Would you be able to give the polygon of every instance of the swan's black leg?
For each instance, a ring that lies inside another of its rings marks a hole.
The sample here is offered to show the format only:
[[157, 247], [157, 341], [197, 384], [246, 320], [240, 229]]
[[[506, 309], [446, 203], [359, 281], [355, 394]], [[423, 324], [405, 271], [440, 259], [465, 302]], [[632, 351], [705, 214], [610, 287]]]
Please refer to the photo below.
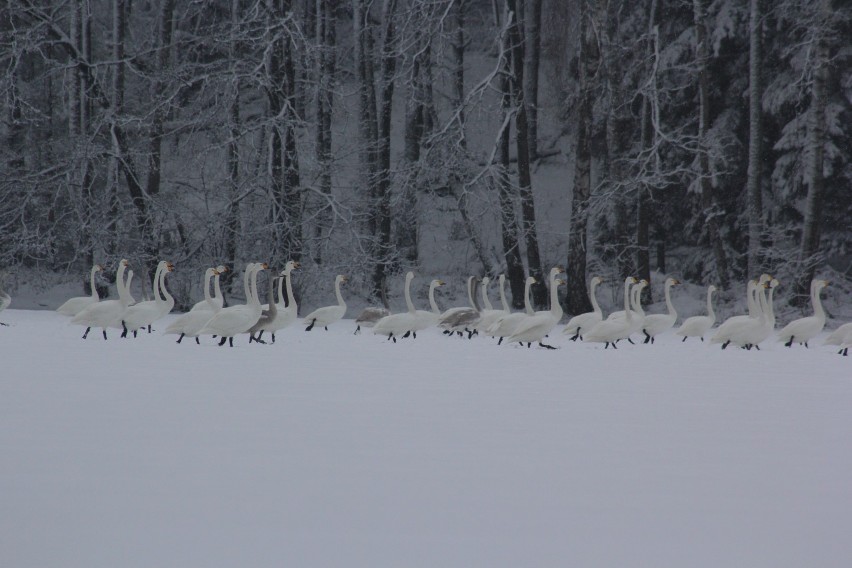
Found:
[[702, 343], [703, 341], [704, 343], [704, 337], [702, 336], [700, 338]]
[[411, 335], [411, 331], [409, 330], [401, 337], [403, 338], [407, 338]]
[[444, 330], [442, 333], [445, 335], [446, 335], [453, 333], [449, 330]]
[[180, 344], [185, 334], [183, 333], [181, 333], [177, 341], [175, 342], [178, 344]]
[[261, 330], [260, 331], [256, 337], [255, 341], [260, 342], [261, 339], [264, 332], [265, 331]]
[[645, 329], [642, 330], [645, 336], [645, 338], [644, 343], [646, 344], [650, 342], [651, 341], [651, 337], [647, 332]]
[[273, 331], [271, 334], [272, 340], [273, 345], [275, 342], [275, 334]]
[[413, 338], [416, 339], [416, 332], [412, 332]]
[[682, 340], [682, 342], [685, 342], [687, 338], [685, 335]]
[[229, 337], [228, 339], [229, 343], [229, 346], [231, 347], [235, 346], [233, 344], [233, 337]]
[[462, 331], [456, 331], [456, 333], [457, 333], [459, 337], [463, 337], [463, 335]]
[[576, 332], [575, 333], [570, 339], [572, 341], [576, 341], [580, 336], [580, 328], [577, 328]]
[[807, 340], [805, 343], [804, 341], [804, 346], [807, 348], [809, 348]]
[[726, 349], [729, 344], [730, 344], [730, 339], [722, 344], [722, 350]]
[[200, 345], [200, 341], [198, 336], [197, 337], [196, 335], [195, 340], [198, 345]]
[[789, 340], [785, 345], [788, 348], [792, 346], [794, 340], [794, 336], [791, 336]]
[[312, 330], [316, 322], [316, 319], [313, 319], [306, 329], [305, 331], [308, 332]]
[[634, 344], [635, 346], [635, 344], [629, 336], [627, 339], [627, 340], [630, 344]]
[[503, 341], [504, 337], [500, 337], [498, 341], [498, 344], [496, 345], [501, 345], [502, 341]]
[[467, 330], [468, 332], [468, 339], [471, 339], [474, 334], [475, 330]]
[[150, 334], [152, 331], [151, 324], [148, 324], [147, 329], [148, 333]]
[[393, 337], [393, 343], [396, 343], [397, 341], [396, 337]]
[[360, 333], [360, 329], [361, 329], [360, 325], [357, 325], [356, 329], [354, 333], [356, 335]]
[[556, 348], [556, 347], [549, 345], [545, 344], [540, 341], [539, 344], [539, 345], [548, 349], [555, 350]]
[[651, 337], [651, 343], [654, 344], [655, 342], [655, 337]]
[[136, 338], [137, 338], [137, 336], [138, 330], [134, 330], [133, 333], [133, 337]]
[[221, 347], [222, 346], [226, 343], [227, 339], [226, 337], [222, 337], [217, 345]]
[[120, 336], [122, 338], [126, 338], [128, 333], [128, 330], [122, 321], [123, 329], [123, 330]]
[[4, 326], [8, 327], [10, 325], [4, 322], [0, 322], [0, 326]]
[[760, 349], [759, 345], [754, 345], [754, 348], [759, 351], [760, 351]]
[[107, 334], [106, 329], [103, 329], [102, 332], [104, 339], [105, 340], [107, 340]]
[[328, 327], [326, 326], [324, 326], [324, 328], [327, 332], [328, 331]]
[[83, 336], [81, 337], [84, 339], [86, 339], [89, 332], [91, 328], [92, 327], [87, 327], [87, 328]]
[[843, 356], [848, 356], [848, 346], [846, 349], [845, 347], [842, 351]]

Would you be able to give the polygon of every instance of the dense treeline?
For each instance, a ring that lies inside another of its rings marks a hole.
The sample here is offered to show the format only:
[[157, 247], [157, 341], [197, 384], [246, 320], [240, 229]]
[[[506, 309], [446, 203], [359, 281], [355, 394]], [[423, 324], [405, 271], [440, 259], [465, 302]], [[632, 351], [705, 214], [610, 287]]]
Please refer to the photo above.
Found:
[[[588, 310], [587, 282], [590, 271], [650, 278], [652, 267], [729, 289], [746, 277], [772, 270], [805, 292], [815, 271], [828, 269], [848, 275], [852, 197], [852, 22], [849, 5], [839, 0], [641, 0], [207, 0], [4, 0], [0, 5], [0, 90], [2, 97], [0, 196], [0, 264], [63, 270], [129, 254], [150, 269], [161, 256], [186, 267], [262, 259], [281, 266], [287, 258], [302, 262], [307, 284], [341, 271], [351, 272], [362, 295], [383, 296], [390, 276], [407, 267], [508, 274], [515, 304], [521, 303], [525, 272], [543, 281], [550, 262], [568, 263], [568, 313]], [[552, 204], [554, 197], [567, 206], [556, 224], [541, 200]], [[535, 289], [536, 304], [546, 304], [547, 289]]]

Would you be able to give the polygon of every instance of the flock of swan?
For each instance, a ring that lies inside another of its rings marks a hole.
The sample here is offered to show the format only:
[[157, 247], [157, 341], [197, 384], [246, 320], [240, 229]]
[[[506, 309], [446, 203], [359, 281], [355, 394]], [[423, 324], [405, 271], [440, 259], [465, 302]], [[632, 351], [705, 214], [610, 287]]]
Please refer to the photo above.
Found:
[[[447, 335], [467, 336], [482, 335], [531, 347], [533, 343], [549, 349], [556, 348], [543, 342], [558, 325], [564, 314], [558, 298], [558, 287], [566, 283], [560, 276], [566, 271], [558, 265], [549, 272], [550, 310], [533, 311], [529, 291], [536, 279], [529, 276], [525, 282], [524, 312], [512, 312], [506, 299], [504, 274], [499, 276], [500, 310], [491, 305], [488, 293], [490, 279], [471, 276], [467, 282], [468, 306], [439, 310], [434, 291], [446, 283], [437, 279], [431, 281], [428, 296], [430, 310], [416, 309], [411, 297], [411, 284], [415, 277], [413, 271], [405, 275], [404, 295], [407, 311], [392, 314], [387, 308], [367, 307], [356, 319], [356, 335], [364, 326], [392, 341], [416, 335], [418, 331], [437, 326]], [[200, 344], [200, 336], [218, 337], [218, 345], [233, 344], [234, 337], [248, 333], [250, 342], [266, 343], [262, 336], [267, 333], [274, 344], [276, 332], [293, 324], [298, 318], [298, 307], [292, 288], [292, 271], [299, 268], [299, 262], [289, 261], [279, 273], [269, 278], [268, 303], [261, 304], [257, 286], [258, 273], [270, 269], [266, 263], [249, 263], [242, 276], [247, 303], [225, 307], [219, 277], [229, 270], [223, 266], [207, 268], [203, 277], [204, 298], [168, 326], [164, 333], [178, 335], [177, 344], [188, 336]], [[73, 324], [86, 326], [84, 340], [92, 328], [100, 328], [105, 340], [109, 329], [121, 330], [121, 337], [134, 336], [171, 312], [175, 302], [166, 285], [166, 278], [174, 269], [174, 265], [166, 261], [159, 262], [154, 279], [154, 300], [136, 302], [129, 291], [133, 276], [128, 260], [120, 261], [116, 272], [117, 300], [100, 300], [95, 284], [95, 275], [105, 269], [100, 265], [93, 266], [90, 275], [92, 295], [70, 298], [56, 312], [70, 317]], [[645, 314], [640, 295], [649, 282], [631, 277], [624, 279], [623, 309], [604, 318], [596, 297], [596, 289], [604, 280], [596, 275], [589, 283], [593, 311], [572, 317], [561, 331], [572, 339], [603, 344], [616, 350], [619, 341], [641, 334], [645, 343], [654, 343], [656, 337], [673, 329], [679, 317], [671, 299], [671, 288], [681, 283], [672, 277], [666, 280], [664, 290], [667, 313]], [[720, 324], [709, 341], [725, 349], [730, 345], [756, 350], [775, 330], [773, 294], [780, 281], [765, 273], [759, 279], [747, 282], [748, 313], [731, 317]], [[820, 300], [821, 292], [829, 283], [825, 280], [812, 280], [810, 293], [814, 315], [792, 321], [777, 333], [777, 338], [789, 347], [796, 343], [805, 345], [824, 330], [826, 316]], [[340, 289], [348, 277], [338, 274], [334, 286], [337, 303], [315, 310], [302, 319], [306, 332], [319, 326], [325, 328], [342, 319], [348, 309]], [[674, 332], [685, 341], [692, 336], [703, 340], [717, 322], [712, 300], [717, 288], [711, 285], [706, 291], [706, 314], [687, 318]], [[824, 344], [838, 346], [840, 354], [847, 355], [852, 342], [852, 323], [848, 323], [831, 332]], [[11, 303], [10, 296], [0, 289], [0, 313]]]

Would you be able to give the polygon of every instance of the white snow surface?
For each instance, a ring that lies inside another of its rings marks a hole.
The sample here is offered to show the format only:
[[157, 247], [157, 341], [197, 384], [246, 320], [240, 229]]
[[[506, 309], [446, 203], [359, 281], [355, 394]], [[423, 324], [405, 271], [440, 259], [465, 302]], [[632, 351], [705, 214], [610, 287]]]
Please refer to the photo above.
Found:
[[276, 345], [248, 345], [244, 335], [233, 349], [160, 335], [174, 315], [137, 339], [103, 341], [98, 329], [82, 340], [82, 329], [52, 311], [5, 310], [0, 346], [0, 567], [475, 567], [566, 566], [589, 567], [848, 567], [852, 550], [852, 362], [814, 339], [810, 349], [784, 347], [770, 338], [759, 352], [719, 348], [665, 334], [653, 345], [622, 345], [615, 351], [550, 334], [557, 351], [496, 344], [491, 338], [449, 339], [433, 329], [395, 345], [369, 332], [354, 337], [351, 319], [307, 334], [298, 326], [279, 331]]

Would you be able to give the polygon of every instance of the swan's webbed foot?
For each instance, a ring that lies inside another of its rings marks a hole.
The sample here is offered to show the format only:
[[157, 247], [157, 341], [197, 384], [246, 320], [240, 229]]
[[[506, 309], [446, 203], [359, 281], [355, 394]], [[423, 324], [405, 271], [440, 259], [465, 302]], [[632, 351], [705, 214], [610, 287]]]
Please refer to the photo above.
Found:
[[133, 333], [133, 337], [136, 338], [137, 338], [137, 336], [138, 330], [134, 330]]
[[391, 338], [393, 339], [393, 343], [396, 343], [397, 341], [396, 337]]
[[651, 344], [654, 344], [655, 342], [655, 337], [651, 337]]
[[[527, 346], [528, 349], [531, 348], [531, 342], [529, 342], [528, 341]], [[521, 344], [523, 345], [522, 341]]]
[[546, 344], [539, 342], [539, 346], [549, 349], [553, 350], [557, 349], [556, 347]]
[[652, 341], [652, 337], [648, 334], [646, 330], [643, 330], [643, 332], [645, 336], [644, 344], [647, 344]]
[[316, 322], [316, 318], [315, 320], [314, 318], [305, 330], [307, 332], [311, 331], [313, 328]]
[[87, 339], [88, 334], [91, 328], [92, 327], [87, 327], [86, 331], [85, 331], [83, 336], [82, 337], [83, 339]]
[[451, 335], [452, 333], [452, 331], [448, 330], [444, 330], [442, 333], [445, 335]]
[[222, 346], [226, 343], [227, 339], [226, 337], [222, 337], [217, 345], [221, 347]]
[[704, 343], [704, 337], [702, 336], [700, 338], [702, 343], [703, 341]]
[[7, 327], [11, 326], [9, 324], [4, 322], [0, 322], [0, 326], [4, 326]]
[[120, 338], [126, 338], [129, 330], [127, 328], [122, 321], [123, 326], [123, 330], [120, 336]]
[[409, 329], [402, 337], [402, 338], [406, 338], [410, 337], [411, 333], [411, 332]]
[[791, 347], [794, 341], [794, 336], [791, 336], [788, 342], [785, 343], [785, 346], [789, 348], [790, 347]]
[[412, 332], [412, 335], [415, 340], [416, 338], [416, 332]]
[[275, 333], [273, 331], [271, 334], [272, 342], [272, 344], [274, 344], [276, 339], [275, 337]]
[[462, 331], [458, 331], [457, 329], [456, 333], [457, 333], [459, 337], [463, 337], [463, 335]]
[[580, 336], [580, 332], [579, 327], [576, 332], [570, 339], [572, 341], [576, 341]]

